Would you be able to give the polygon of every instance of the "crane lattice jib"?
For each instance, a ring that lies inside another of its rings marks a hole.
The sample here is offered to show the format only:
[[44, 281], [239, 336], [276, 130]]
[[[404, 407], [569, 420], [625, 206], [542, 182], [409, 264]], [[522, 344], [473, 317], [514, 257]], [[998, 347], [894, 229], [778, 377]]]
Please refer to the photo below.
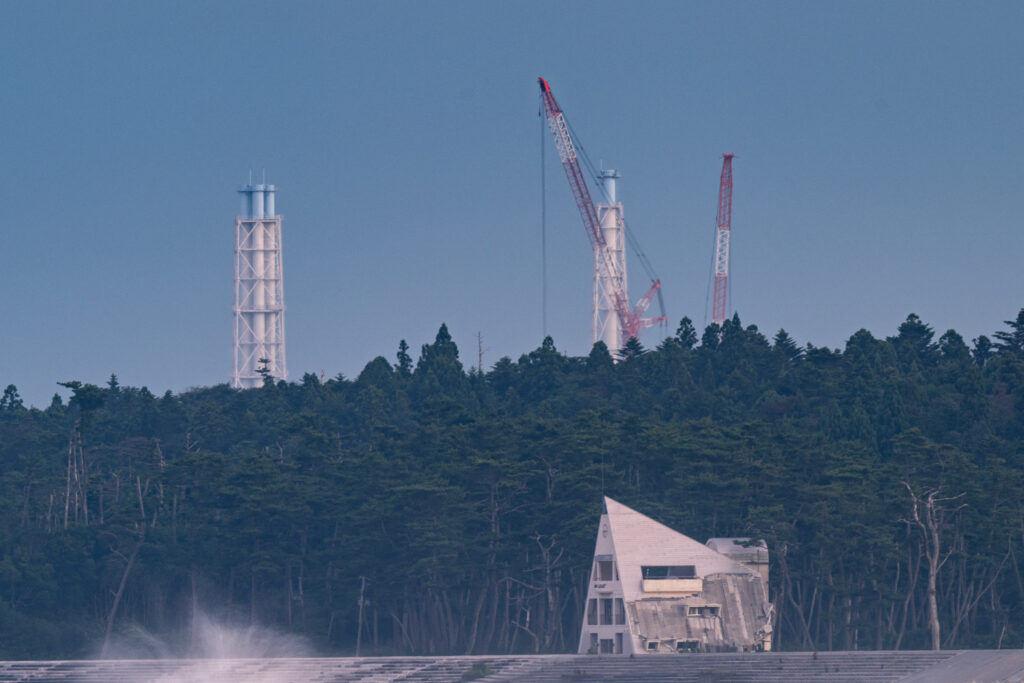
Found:
[[719, 324], [724, 322], [726, 314], [731, 228], [732, 188], [732, 164], [733, 154], [724, 154], [720, 184], [716, 236], [712, 322]]
[[632, 314], [637, 323], [637, 330], [647, 328], [666, 321], [666, 316], [660, 316], [649, 318], [640, 318], [651, 304], [661, 285], [660, 280], [655, 280], [651, 286], [641, 299], [637, 303]]
[[[546, 117], [564, 169], [593, 249], [603, 254], [607, 247], [594, 204], [587, 186], [565, 118], [547, 83], [543, 78], [538, 78]], [[625, 338], [636, 336], [641, 328], [640, 314], [631, 312], [625, 292], [619, 288], [609, 292]], [[597, 258], [602, 278], [607, 282], [622, 282], [613, 258]]]

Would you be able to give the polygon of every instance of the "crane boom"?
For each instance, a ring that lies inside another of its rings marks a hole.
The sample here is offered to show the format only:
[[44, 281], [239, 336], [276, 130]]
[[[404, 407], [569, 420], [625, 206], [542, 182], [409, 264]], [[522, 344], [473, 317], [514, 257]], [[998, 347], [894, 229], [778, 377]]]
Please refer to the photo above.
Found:
[[563, 114], [546, 81], [540, 77], [540, 82], [547, 121], [559, 153], [560, 160], [566, 173], [589, 238], [595, 247], [605, 247], [605, 242], [596, 210], [578, 160], [577, 154]]
[[[634, 310], [635, 315], [640, 316], [648, 309], [660, 287], [660, 281], [656, 280], [642, 297], [638, 301]], [[649, 327], [664, 321], [664, 316], [641, 320], [641, 324], [646, 320], [650, 324], [642, 324], [642, 327]]]
[[597, 212], [580, 165], [575, 146], [563, 113], [545, 79], [538, 77], [546, 119], [584, 225], [588, 238], [595, 253], [595, 266], [601, 279], [606, 283], [606, 291], [621, 326], [623, 342], [638, 335], [640, 330], [663, 321], [664, 317], [645, 319], [641, 318], [660, 286], [660, 280], [655, 280], [650, 289], [641, 299], [634, 310], [630, 310], [627, 292], [620, 286], [609, 286], [610, 283], [625, 282], [615, 260], [607, 254], [608, 247]]
[[723, 154], [723, 165], [720, 182], [716, 236], [714, 272], [714, 286], [712, 316], [712, 322], [721, 325], [724, 321], [726, 316], [731, 228], [732, 190], [732, 164], [733, 154]]

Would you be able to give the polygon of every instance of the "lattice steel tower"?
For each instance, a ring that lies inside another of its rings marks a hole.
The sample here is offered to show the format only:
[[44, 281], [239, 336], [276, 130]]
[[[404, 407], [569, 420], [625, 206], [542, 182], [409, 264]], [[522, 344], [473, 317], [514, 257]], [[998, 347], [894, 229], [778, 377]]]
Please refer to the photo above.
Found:
[[263, 380], [260, 370], [264, 368], [274, 379], [287, 379], [286, 363], [281, 228], [281, 217], [275, 213], [275, 186], [263, 184], [250, 184], [240, 189], [241, 209], [235, 223], [234, 367], [232, 384], [236, 389], [260, 386]]

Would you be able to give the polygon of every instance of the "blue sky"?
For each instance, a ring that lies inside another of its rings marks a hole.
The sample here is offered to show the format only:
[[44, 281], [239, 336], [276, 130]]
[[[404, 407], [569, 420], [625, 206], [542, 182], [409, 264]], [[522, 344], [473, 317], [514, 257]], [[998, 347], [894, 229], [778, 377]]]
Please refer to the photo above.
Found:
[[[232, 243], [236, 193], [252, 168], [278, 186], [278, 208], [283, 216], [288, 363], [292, 380], [308, 372], [354, 376], [376, 355], [394, 356], [400, 338], [417, 350], [447, 322], [467, 364], [476, 362], [477, 332], [483, 334], [484, 365], [534, 349], [541, 343], [541, 138], [536, 77], [544, 75], [594, 161], [618, 169], [626, 218], [662, 280], [671, 330], [684, 314], [704, 324], [721, 153], [735, 153], [731, 308], [770, 335], [783, 326], [799, 342], [840, 347], [861, 326], [886, 337], [913, 311], [940, 333], [952, 327], [968, 339], [995, 331], [1024, 305], [1019, 191], [1024, 173], [1024, 4], [1017, 2], [372, 2], [7, 2], [0, 4], [0, 195], [3, 211], [0, 385], [15, 383], [28, 402], [45, 406], [61, 380], [103, 383], [113, 371], [125, 383], [161, 393], [226, 381], [231, 370]], [[547, 140], [548, 330], [559, 349], [577, 356], [589, 351], [591, 255], [565, 179]], [[649, 284], [635, 260], [629, 265], [634, 300]]]

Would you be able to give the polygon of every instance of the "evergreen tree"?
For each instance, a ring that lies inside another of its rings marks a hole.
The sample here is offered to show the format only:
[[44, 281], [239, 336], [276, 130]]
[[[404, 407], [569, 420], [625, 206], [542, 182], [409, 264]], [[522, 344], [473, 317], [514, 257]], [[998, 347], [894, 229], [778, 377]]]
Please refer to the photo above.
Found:
[[265, 358], [259, 358], [256, 372], [262, 379], [262, 387], [272, 387], [274, 383], [274, 379], [269, 369], [269, 359]]
[[409, 347], [403, 338], [399, 343], [399, 348], [397, 354], [397, 364], [395, 368], [399, 376], [403, 378], [407, 378], [411, 376], [412, 372], [413, 364], [411, 357], [408, 353]]
[[951, 329], [942, 335], [938, 342], [938, 349], [940, 353], [945, 361], [960, 363], [971, 361], [971, 354], [962, 337], [956, 331]]
[[606, 345], [602, 340], [598, 340], [593, 345], [588, 357], [587, 365], [590, 370], [595, 372], [612, 368], [613, 364], [613, 360]]
[[1016, 354], [1024, 354], [1024, 307], [1019, 312], [1015, 320], [1008, 320], [1003, 322], [1010, 328], [1008, 331], [997, 331], [993, 335], [996, 339], [995, 347], [1001, 352]]
[[781, 353], [788, 362], [796, 361], [802, 354], [802, 350], [784, 329], [780, 329], [773, 338], [773, 347], [777, 352]]
[[932, 341], [934, 333], [931, 327], [922, 322], [918, 316], [912, 313], [907, 318], [899, 327], [897, 336], [888, 338], [888, 341], [894, 345], [902, 362], [908, 365], [915, 361], [926, 364], [933, 362], [935, 358], [935, 346]]
[[683, 317], [676, 331], [675, 339], [686, 349], [692, 349], [696, 344], [698, 340], [696, 331], [690, 318], [688, 317]]
[[972, 357], [979, 366], [984, 367], [989, 359], [993, 354], [993, 346], [989, 338], [984, 335], [981, 335], [973, 340], [974, 347], [972, 350]]
[[712, 351], [718, 348], [721, 337], [721, 327], [715, 323], [711, 323], [706, 327], [701, 339], [701, 346], [700, 348], [706, 351]]
[[2, 398], [0, 398], [0, 411], [18, 411], [24, 409], [23, 401], [20, 397], [16, 385], [10, 384], [4, 390]]
[[646, 352], [646, 350], [638, 339], [634, 336], [629, 338], [624, 345], [618, 352], [618, 356], [621, 361], [626, 362], [643, 356]]

